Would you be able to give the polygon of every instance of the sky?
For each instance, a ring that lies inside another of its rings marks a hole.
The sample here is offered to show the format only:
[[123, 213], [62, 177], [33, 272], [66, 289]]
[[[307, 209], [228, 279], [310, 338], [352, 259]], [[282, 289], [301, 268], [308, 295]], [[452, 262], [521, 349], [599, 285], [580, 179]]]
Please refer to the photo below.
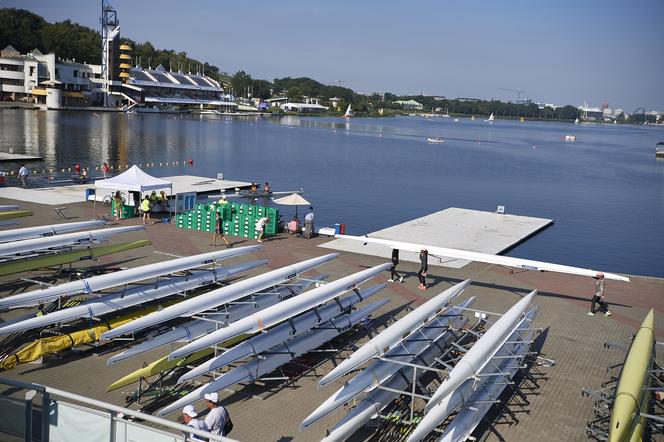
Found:
[[[218, 66], [226, 72], [246, 71], [255, 78], [268, 79], [307, 76], [327, 84], [340, 84], [360, 92], [384, 92], [509, 100], [515, 101], [517, 94], [500, 88], [525, 90], [528, 98], [543, 103], [599, 106], [604, 102], [631, 112], [640, 107], [664, 112], [664, 0], [616, 1], [612, 0], [500, 1], [471, 0], [403, 1], [297, 1], [141, 0], [111, 0], [118, 13], [122, 35], [140, 42], [149, 41], [157, 48], [185, 51], [192, 57]], [[51, 22], [68, 19], [98, 30], [101, 0], [0, 0], [0, 7], [18, 7], [35, 12]]]

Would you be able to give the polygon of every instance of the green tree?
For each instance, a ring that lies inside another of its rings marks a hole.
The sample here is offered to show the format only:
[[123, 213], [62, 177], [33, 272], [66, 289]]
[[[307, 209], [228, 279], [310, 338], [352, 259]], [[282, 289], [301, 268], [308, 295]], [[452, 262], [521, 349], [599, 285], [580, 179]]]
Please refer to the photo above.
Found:
[[234, 74], [231, 80], [231, 86], [236, 96], [245, 96], [247, 92], [252, 83], [252, 77], [244, 71], [240, 70]]
[[11, 8], [0, 9], [0, 49], [4, 49], [6, 46], [11, 45], [18, 51], [22, 53], [26, 53], [36, 48], [41, 51], [45, 51], [41, 38], [41, 30], [49, 24], [41, 17], [26, 10]]
[[303, 92], [301, 88], [297, 86], [294, 86], [290, 88], [289, 87], [287, 95], [290, 101], [293, 102], [301, 102], [303, 99]]
[[264, 100], [270, 97], [273, 87], [272, 83], [265, 80], [253, 80], [251, 85], [253, 92], [253, 96], [262, 100]]
[[72, 58], [79, 62], [93, 63], [97, 64], [101, 62], [101, 35], [89, 28], [72, 23], [69, 19], [43, 28], [41, 34], [43, 45], [47, 52], [52, 52], [62, 58]]

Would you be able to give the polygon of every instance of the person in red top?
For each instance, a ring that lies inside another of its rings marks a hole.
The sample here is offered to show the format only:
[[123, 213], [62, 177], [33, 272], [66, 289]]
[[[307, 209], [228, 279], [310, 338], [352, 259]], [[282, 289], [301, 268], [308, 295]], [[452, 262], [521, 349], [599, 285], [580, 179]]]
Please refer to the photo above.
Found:
[[106, 179], [110, 169], [109, 166], [105, 161], [102, 166], [102, 169], [103, 177]]
[[79, 174], [80, 176], [81, 171], [81, 167], [79, 163], [76, 163], [74, 167], [76, 174]]

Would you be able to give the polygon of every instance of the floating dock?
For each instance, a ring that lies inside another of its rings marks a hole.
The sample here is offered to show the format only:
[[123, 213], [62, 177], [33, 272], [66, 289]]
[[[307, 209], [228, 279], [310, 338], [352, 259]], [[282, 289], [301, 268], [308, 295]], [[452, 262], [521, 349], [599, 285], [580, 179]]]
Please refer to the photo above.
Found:
[[[49, 205], [58, 205], [82, 202], [86, 201], [86, 189], [94, 188], [94, 179], [86, 184], [77, 184], [53, 187], [35, 188], [24, 189], [19, 187], [10, 187], [0, 188], [0, 198], [5, 198], [20, 201]], [[239, 181], [217, 179], [205, 177], [186, 175], [180, 176], [169, 176], [160, 178], [173, 182], [173, 194], [191, 193], [204, 194], [208, 193], [233, 190], [237, 188], [250, 188], [251, 183]], [[101, 201], [105, 195], [111, 195], [111, 190], [106, 191], [101, 187], [96, 194], [97, 201]]]
[[[552, 224], [554, 220], [457, 208], [453, 207], [391, 227], [367, 234], [372, 237], [485, 253], [496, 254], [504, 252]], [[364, 245], [356, 241], [337, 239], [320, 246], [325, 248], [386, 258], [391, 258], [391, 251], [389, 247], [373, 244]], [[430, 256], [428, 264], [454, 268], [463, 268], [470, 261]], [[401, 261], [419, 262], [419, 254], [402, 251], [399, 256]]]
[[0, 152], [0, 162], [30, 162], [39, 161], [43, 160], [43, 157], [39, 156], [21, 154], [17, 154], [5, 152]]

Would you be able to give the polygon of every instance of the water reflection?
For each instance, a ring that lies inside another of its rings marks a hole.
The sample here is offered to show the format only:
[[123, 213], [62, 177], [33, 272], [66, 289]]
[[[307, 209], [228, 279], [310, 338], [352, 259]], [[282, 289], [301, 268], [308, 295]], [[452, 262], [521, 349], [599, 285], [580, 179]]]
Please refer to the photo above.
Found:
[[[655, 160], [655, 144], [664, 138], [662, 127], [575, 126], [571, 124], [497, 121], [493, 125], [480, 121], [407, 117], [383, 118], [283, 117], [279, 118], [103, 113], [0, 110], [0, 151], [43, 155], [44, 162], [32, 168], [68, 169], [77, 163], [94, 171], [104, 160], [113, 166], [156, 163], [146, 171], [158, 177], [185, 174], [214, 177], [221, 171], [229, 179], [270, 183], [275, 190], [305, 189], [306, 195], [315, 204], [320, 225], [347, 224], [350, 233], [367, 233], [451, 206], [493, 211], [498, 204], [507, 206], [508, 212], [555, 219], [555, 225], [509, 253], [514, 255], [581, 266], [661, 276], [664, 205], [664, 163]], [[426, 137], [444, 137], [445, 144], [429, 145]], [[559, 139], [566, 134], [576, 134], [578, 140], [570, 144]], [[193, 168], [182, 164], [190, 159], [194, 161]], [[4, 164], [1, 169], [13, 169], [16, 165]]]

